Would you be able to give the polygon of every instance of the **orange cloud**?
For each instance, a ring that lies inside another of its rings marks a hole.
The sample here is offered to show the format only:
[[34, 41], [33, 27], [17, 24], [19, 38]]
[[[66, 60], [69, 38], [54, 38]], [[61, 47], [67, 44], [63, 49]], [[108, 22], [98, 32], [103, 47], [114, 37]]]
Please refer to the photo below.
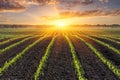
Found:
[[62, 12], [61, 11], [60, 16], [65, 17], [69, 17], [67, 18], [72, 17], [86, 17], [99, 16], [120, 16], [120, 10], [115, 10], [109, 11], [111, 10], [105, 11], [103, 11], [99, 9], [95, 9], [97, 10], [92, 10], [80, 12]]
[[47, 4], [52, 3], [57, 0], [0, 0], [0, 12], [18, 12], [26, 10], [28, 7], [28, 6], [35, 5], [43, 5]]
[[41, 16], [40, 19], [45, 20], [51, 21], [56, 20], [66, 19], [68, 17], [58, 16]]
[[110, 1], [108, 0], [98, 0], [102, 3], [108, 3]]
[[97, 10], [92, 10], [80, 12], [69, 12], [71, 11], [61, 12], [60, 11], [59, 16], [44, 16], [40, 17], [41, 19], [48, 20], [58, 20], [71, 18], [78, 17], [87, 17], [100, 16], [120, 16], [120, 10], [115, 10], [109, 11], [111, 10], [103, 11], [99, 9], [95, 9]]
[[76, 7], [81, 6], [79, 5], [85, 6], [91, 4], [95, 3], [94, 2], [94, 0], [57, 0], [55, 8], [58, 10], [71, 10], [75, 8]]
[[[8, 11], [9, 12], [20, 11], [25, 10], [25, 7], [18, 2], [18, 0], [14, 1], [16, 0], [1, 0], [0, 3], [0, 12], [4, 12]], [[19, 1], [22, 2], [24, 0]]]
[[[73, 8], [74, 9], [77, 5], [77, 7], [81, 5], [84, 6], [91, 4], [92, 4], [96, 1], [94, 0], [0, 0], [0, 12], [18, 12], [26, 10], [26, 9], [30, 7], [27, 6], [36, 5], [43, 5], [41, 6], [39, 6], [37, 7], [41, 7], [43, 6], [46, 5], [53, 5], [58, 11], [59, 13], [60, 11], [60, 16], [64, 16], [65, 17], [64, 15], [69, 16], [76, 16], [76, 15], [84, 17], [85, 16], [90, 16], [105, 15], [119, 15], [119, 11], [118, 10], [110, 11], [105, 11], [105, 12], [101, 10], [97, 9], [99, 10], [90, 10], [82, 12], [76, 12], [78, 11], [74, 12], [71, 12]], [[103, 3], [105, 2], [109, 2], [109, 0], [97, 0]], [[69, 12], [62, 12], [61, 13], [61, 10], [62, 11], [66, 11], [66, 10]]]

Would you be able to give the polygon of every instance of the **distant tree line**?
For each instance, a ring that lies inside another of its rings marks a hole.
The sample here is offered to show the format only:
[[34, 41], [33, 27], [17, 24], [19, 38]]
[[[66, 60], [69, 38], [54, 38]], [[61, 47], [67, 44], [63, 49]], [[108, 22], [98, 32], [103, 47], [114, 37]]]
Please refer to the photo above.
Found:
[[[12, 25], [4, 24], [0, 24], [0, 28], [34, 28], [32, 27], [39, 28], [44, 28], [53, 27], [53, 25]], [[82, 25], [69, 25], [72, 27], [109, 27], [113, 28], [120, 27], [120, 24], [114, 24], [108, 25], [104, 24], [100, 25], [102, 24], [93, 25], [89, 24], [86, 24]]]
[[105, 24], [101, 24], [93, 25], [89, 24], [86, 24], [82, 25], [72, 25], [72, 27], [106, 27], [115, 28], [119, 27], [120, 29], [120, 24], [113, 24], [109, 25]]
[[12, 25], [0, 24], [0, 28], [41, 28], [50, 27], [50, 25]]

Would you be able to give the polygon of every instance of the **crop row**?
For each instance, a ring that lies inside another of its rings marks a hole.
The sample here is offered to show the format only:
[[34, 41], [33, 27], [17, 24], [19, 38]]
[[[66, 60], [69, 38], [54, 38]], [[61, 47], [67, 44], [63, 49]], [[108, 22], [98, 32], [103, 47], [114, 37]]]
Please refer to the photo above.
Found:
[[29, 37], [22, 40], [13, 44], [8, 46], [3, 49], [0, 50], [0, 54], [1, 54], [7, 51], [8, 50], [9, 50], [14, 47], [26, 41], [35, 37], [36, 36], [31, 36], [33, 37]]
[[35, 71], [34, 80], [38, 80], [39, 78], [40, 75], [41, 77], [43, 70], [44, 66], [45, 68], [45, 63], [47, 60], [50, 54], [52, 46], [53, 46], [56, 36], [54, 37], [53, 37], [48, 46], [46, 49], [46, 51], [39, 63], [39, 65], [36, 72]]
[[2, 42], [0, 42], [0, 45], [3, 45], [15, 40], [20, 39], [26, 37], [24, 36], [20, 37], [11, 38]]
[[10, 35], [0, 34], [0, 40], [7, 38], [11, 38], [16, 36], [14, 35]]
[[96, 39], [88, 36], [85, 36], [90, 39], [91, 39], [104, 46], [108, 48], [109, 49], [110, 49], [116, 53], [120, 55], [120, 51], [112, 46], [112, 45], [106, 43]]
[[[89, 47], [87, 48], [90, 48], [92, 52], [96, 53], [95, 54], [114, 74], [120, 78], [120, 70], [109, 60], [104, 57], [101, 52], [100, 52], [91, 44], [86, 41], [80, 37], [76, 35], [73, 35], [77, 38], [83, 42]], [[77, 54], [73, 45], [71, 41], [68, 36], [69, 35], [67, 32], [67, 36], [64, 34], [63, 34], [67, 41], [70, 49], [73, 60], [74, 66], [77, 73], [78, 80], [87, 80], [86, 76], [85, 78], [84, 75], [85, 73], [79, 60], [76, 54]], [[16, 56], [9, 60], [5, 62], [4, 66], [0, 68], [0, 74], [1, 74], [11, 66], [15, 63], [29, 50], [42, 40], [47, 36], [47, 34], [46, 32], [46, 36], [44, 36], [34, 42], [26, 47], [23, 51], [17, 54]], [[42, 77], [43, 70], [46, 65], [47, 64], [45, 64], [50, 54], [52, 46], [53, 46], [56, 36], [55, 37], [54, 36], [46, 49], [45, 53], [41, 59], [39, 63], [39, 65], [34, 75], [34, 80], [38, 80], [40, 77], [41, 75]], [[85, 36], [86, 37], [93, 40], [94, 41], [95, 41], [100, 44], [112, 50], [118, 54], [120, 54], [120, 51], [117, 49], [113, 47], [113, 46], [101, 41], [94, 38], [93, 37]], [[31, 37], [28, 37], [24, 39], [9, 46], [1, 50], [0, 49], [0, 54], [4, 53], [5, 51], [9, 50], [14, 47], [26, 41], [35, 37], [37, 36], [32, 37], [34, 36]], [[115, 40], [110, 39], [106, 38], [104, 39], [110, 40], [115, 43], [116, 43]], [[51, 33], [51, 35], [55, 34], [56, 33]], [[71, 33], [70, 35], [72, 35]]]
[[109, 37], [100, 37], [107, 40], [108, 40], [117, 44], [120, 45], [120, 41], [115, 41], [117, 40], [112, 39]]
[[[5, 51], [9, 50], [14, 47], [26, 41], [35, 37], [36, 37], [39, 35], [34, 36], [31, 36], [31, 37], [27, 35], [28, 36], [23, 36], [21, 37], [15, 38], [1, 42], [0, 45], [6, 44], [10, 42], [20, 38], [24, 38], [23, 40], [20, 41], [12, 44], [8, 46], [3, 49], [0, 50], [0, 54], [4, 53]], [[44, 36], [46, 34], [44, 33], [40, 35], [39, 36]], [[23, 37], [27, 37], [25, 38]]]
[[[83, 39], [79, 37], [76, 35], [74, 36], [79, 39], [85, 43], [97, 56], [110, 70], [117, 76], [120, 78], [120, 69], [119, 69], [110, 61], [103, 56], [102, 53], [97, 50], [94, 46]], [[92, 39], [94, 40], [93, 37]], [[90, 36], [89, 38], [91, 38]]]
[[0, 72], [2, 75], [2, 71], [3, 72], [6, 70], [15, 63], [16, 63], [17, 59], [18, 60], [29, 50], [39, 42], [45, 38], [47, 36], [44, 36], [42, 37], [31, 44], [26, 47], [23, 51], [19, 53], [13, 58], [8, 61], [5, 62], [4, 66], [0, 68]]
[[39, 36], [42, 36], [46, 33], [38, 32], [34, 32], [24, 35], [26, 34], [23, 35], [19, 34], [15, 35], [15, 34], [11, 32], [13, 34], [8, 35], [10, 34], [0, 34], [0, 40], [8, 38], [10, 38], [6, 40], [1, 42], [0, 45], [2, 45], [10, 42], [11, 41], [21, 38], [23, 38], [29, 36], [38, 35], [39, 33]]
[[84, 71], [81, 64], [80, 63], [78, 59], [73, 45], [71, 41], [68, 37], [69, 36], [64, 35], [66, 39], [68, 42], [72, 56], [73, 60], [74, 66], [76, 70], [78, 78], [78, 80], [86, 80], [88, 79], [84, 77], [85, 72]]

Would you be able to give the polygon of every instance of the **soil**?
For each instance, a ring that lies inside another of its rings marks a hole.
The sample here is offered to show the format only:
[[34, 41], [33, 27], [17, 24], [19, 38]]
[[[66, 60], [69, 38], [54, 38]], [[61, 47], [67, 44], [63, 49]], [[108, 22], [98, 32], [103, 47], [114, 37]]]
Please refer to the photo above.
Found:
[[53, 47], [51, 51], [52, 51], [50, 57], [49, 57], [47, 62], [46, 65], [45, 69], [44, 70], [44, 74], [41, 78], [40, 80], [77, 80], [77, 77], [75, 73], [73, 62], [72, 56], [67, 42], [65, 38], [62, 36], [58, 36], [60, 37], [57, 37]]
[[47, 38], [43, 40], [33, 47], [22, 56], [21, 59], [20, 59], [16, 62], [17, 63], [8, 68], [8, 70], [6, 70], [0, 78], [2, 79], [13, 80], [33, 80], [34, 73], [35, 73], [39, 64], [39, 62], [44, 54], [47, 46], [48, 46], [49, 43], [51, 39], [50, 37], [48, 38]]
[[0, 42], [2, 42], [11, 38], [2, 38], [4, 39], [0, 39]]
[[84, 44], [86, 43], [84, 43], [78, 39], [74, 37], [71, 37], [72, 42], [75, 48], [79, 61], [80, 59], [80, 63], [81, 63], [83, 68], [85, 72], [85, 77], [89, 80], [118, 80], [118, 78], [109, 70], [105, 64], [103, 64], [101, 60], [87, 47], [88, 46]]
[[120, 49], [120, 45], [109, 40], [107, 40], [102, 38], [92, 37], [106, 43], [118, 49]]
[[5, 47], [9, 47], [8, 46], [20, 41], [28, 37], [21, 37], [23, 38], [19, 38], [11, 41], [5, 44], [0, 45], [0, 49], [4, 49]]
[[11, 59], [24, 49], [26, 47], [30, 44], [34, 42], [34, 41], [38, 39], [38, 37], [37, 37], [27, 40], [24, 42], [14, 47], [9, 50], [8, 50], [5, 52], [1, 54], [0, 55], [0, 66], [1, 68], [4, 64], [5, 62], [6, 61]]
[[106, 47], [100, 44], [99, 44], [96, 42], [92, 40], [85, 37], [83, 37], [86, 41], [92, 44], [96, 49], [102, 53], [104, 57], [113, 62], [114, 66], [115, 64], [120, 70], [120, 55], [119, 55]]
[[[40, 61], [44, 54], [46, 50], [46, 49], [50, 42], [53, 36], [58, 35], [55, 40], [53, 47], [52, 47], [50, 55], [48, 57], [47, 61], [43, 70], [42, 76], [40, 76], [40, 80], [78, 80], [77, 78], [77, 74], [75, 70], [72, 57], [68, 43], [65, 38], [65, 37], [60, 34], [56, 33], [58, 32], [54, 32], [50, 34], [52, 35], [52, 37], [48, 37], [43, 40], [34, 46], [23, 55], [16, 63], [11, 66], [4, 72], [0, 76], [0, 80], [34, 80], [34, 75], [36, 71]], [[90, 80], [120, 80], [120, 79], [117, 78], [99, 58], [89, 49], [87, 45], [78, 39], [73, 36], [68, 36], [73, 44], [74, 45], [77, 57], [79, 60], [81, 64], [83, 69], [85, 72], [84, 76]], [[120, 68], [120, 56], [109, 49], [100, 44], [99, 44], [94, 41], [83, 36], [79, 36], [91, 44], [99, 51], [103, 54], [104, 57], [111, 61], [119, 68]], [[2, 54], [0, 54], [0, 67], [3, 67], [5, 61], [12, 59], [14, 57], [26, 47], [33, 42], [39, 38], [37, 37], [36, 37], [26, 41], [19, 45], [18, 45]], [[12, 41], [11, 42], [1, 46], [1, 48], [7, 47], [9, 45], [19, 41], [22, 40], [21, 38], [20, 40]], [[115, 45], [117, 44], [110, 43], [108, 44]], [[101, 39], [99, 39], [102, 41], [105, 41]]]

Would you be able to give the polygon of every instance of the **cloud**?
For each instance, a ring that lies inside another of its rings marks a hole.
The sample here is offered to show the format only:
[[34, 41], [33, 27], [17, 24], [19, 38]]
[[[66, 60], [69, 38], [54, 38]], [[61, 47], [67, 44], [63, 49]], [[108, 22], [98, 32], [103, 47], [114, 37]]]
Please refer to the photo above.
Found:
[[84, 6], [89, 5], [94, 3], [94, 0], [57, 0], [56, 3], [56, 4], [55, 8], [59, 10], [71, 10], [75, 8], [76, 7], [81, 6], [79, 5]]
[[74, 4], [72, 5], [77, 4], [89, 4], [93, 3], [94, 0], [26, 0], [29, 2], [36, 2], [41, 4], [42, 3], [52, 3], [57, 4], [55, 3], [64, 4]]
[[68, 11], [64, 12], [60, 12], [59, 15], [55, 16], [41, 16], [40, 19], [45, 20], [51, 21], [54, 20], [59, 20], [71, 18], [77, 18], [88, 17], [101, 16], [120, 16], [120, 10], [119, 9], [117, 10], [118, 9], [114, 10], [108, 10], [104, 11], [100, 9], [97, 9], [93, 10], [89, 10], [81, 12], [80, 11], [78, 12], [72, 12]]
[[[17, 11], [21, 11], [25, 9], [24, 5], [22, 5], [17, 1], [19, 0], [1, 0], [0, 3], [0, 12], [7, 12], [5, 11], [10, 12]], [[24, 0], [19, 1], [22, 2]]]
[[82, 0], [81, 4], [83, 5], [87, 5], [95, 3], [94, 2], [94, 0]]
[[67, 17], [59, 16], [41, 16], [40, 19], [45, 20], [51, 21], [55, 20], [59, 20], [68, 18], [68, 15]]
[[103, 11], [99, 9], [95, 9], [97, 10], [91, 10], [80, 12], [62, 12], [61, 11], [60, 16], [65, 17], [69, 17], [67, 18], [74, 17], [86, 17], [99, 16], [120, 16], [120, 10], [118, 9], [119, 10], [114, 10], [110, 11], [112, 10]]
[[[96, 5], [93, 5], [96, 1], [97, 0], [0, 0], [0, 12], [15, 12], [26, 11], [24, 10], [29, 9], [29, 6], [33, 5], [37, 5], [38, 7], [42, 7], [46, 5], [53, 5], [54, 8], [58, 10], [58, 12], [65, 11], [69, 11], [67, 12], [60, 13], [61, 16], [61, 14], [64, 15], [67, 13], [69, 15], [74, 15], [76, 14], [81, 16], [98, 15], [99, 12], [101, 14], [99, 15], [107, 14], [118, 15], [119, 12], [117, 12], [113, 14], [110, 12], [111, 13], [100, 11], [102, 10], [84, 10], [84, 12], [79, 12], [75, 11], [77, 12], [71, 12], [75, 10], [76, 10], [75, 8], [79, 9], [78, 8], [81, 6], [84, 6], [91, 5], [91, 7], [92, 9], [92, 5], [93, 7]], [[109, 0], [98, 0], [99, 4], [100, 2], [103, 3], [107, 3], [111, 1]], [[113, 1], [115, 2], [117, 0]], [[90, 9], [90, 8], [86, 8], [89, 9]]]
[[52, 2], [54, 0], [29, 0], [30, 2], [34, 2], [42, 4]]
[[108, 0], [98, 0], [102, 3], [108, 3], [110, 1]]
[[6, 18], [2, 18], [1, 20], [0, 18], [0, 23], [5, 23], [3, 22], [7, 23], [11, 22], [11, 20]]
[[7, 23], [11, 21], [9, 20], [0, 20], [0, 23], [6, 22], [4, 23], [8, 22]]
[[88, 10], [90, 11], [78, 12], [62, 12], [61, 11], [60, 16], [62, 16], [75, 17], [85, 17], [94, 16], [101, 15], [98, 13], [101, 13], [101, 10]]
[[26, 10], [29, 6], [34, 5], [40, 5], [53, 4], [53, 2], [56, 2], [58, 0], [0, 0], [0, 12], [18, 12]]
[[87, 5], [91, 4], [95, 1], [93, 0], [57, 0], [58, 3], [62, 4], [66, 4], [75, 5], [73, 6], [78, 5], [85, 5], [83, 4]]

